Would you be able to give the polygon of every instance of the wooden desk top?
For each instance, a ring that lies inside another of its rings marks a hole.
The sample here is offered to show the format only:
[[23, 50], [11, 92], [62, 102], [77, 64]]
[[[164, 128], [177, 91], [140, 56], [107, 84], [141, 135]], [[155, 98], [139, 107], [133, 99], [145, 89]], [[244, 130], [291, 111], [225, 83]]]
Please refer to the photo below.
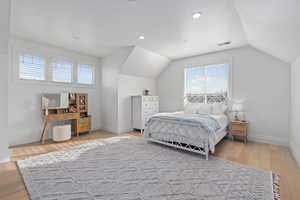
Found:
[[47, 121], [48, 122], [55, 121], [70, 120], [76, 119], [80, 119], [80, 113], [62, 113], [60, 114], [50, 114], [46, 116], [45, 117]]

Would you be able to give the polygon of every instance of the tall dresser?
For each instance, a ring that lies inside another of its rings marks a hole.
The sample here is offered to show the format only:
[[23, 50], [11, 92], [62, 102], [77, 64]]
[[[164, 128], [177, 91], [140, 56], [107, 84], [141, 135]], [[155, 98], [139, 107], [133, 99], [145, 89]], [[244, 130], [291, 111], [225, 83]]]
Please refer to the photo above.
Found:
[[148, 119], [153, 115], [159, 112], [159, 97], [157, 96], [132, 96], [132, 128], [135, 129], [141, 130], [141, 134], [142, 133], [145, 127], [145, 125]]

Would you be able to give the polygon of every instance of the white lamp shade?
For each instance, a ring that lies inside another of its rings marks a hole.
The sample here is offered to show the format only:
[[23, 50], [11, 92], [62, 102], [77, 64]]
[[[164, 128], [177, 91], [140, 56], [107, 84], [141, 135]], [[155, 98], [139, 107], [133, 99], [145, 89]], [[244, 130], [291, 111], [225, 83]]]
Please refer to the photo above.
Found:
[[239, 112], [243, 111], [243, 104], [239, 103], [236, 103], [232, 105], [232, 111]]

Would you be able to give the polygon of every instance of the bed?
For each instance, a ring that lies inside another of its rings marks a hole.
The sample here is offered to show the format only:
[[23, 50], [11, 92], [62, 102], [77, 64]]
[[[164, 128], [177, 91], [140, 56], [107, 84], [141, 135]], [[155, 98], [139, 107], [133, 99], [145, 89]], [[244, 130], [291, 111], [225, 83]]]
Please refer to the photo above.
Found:
[[215, 145], [221, 141], [225, 137], [227, 133], [227, 128], [229, 121], [228, 116], [224, 113], [227, 108], [221, 111], [217, 112], [211, 112], [212, 105], [207, 104], [204, 106], [208, 107], [204, 109], [201, 103], [202, 108], [198, 109], [200, 104], [192, 104], [194, 108], [180, 112], [166, 113], [159, 113], [150, 117], [147, 122], [144, 133], [144, 137], [149, 141], [158, 143], [174, 147], [181, 149], [190, 151], [204, 155], [208, 160], [209, 152], [214, 153], [215, 149]]

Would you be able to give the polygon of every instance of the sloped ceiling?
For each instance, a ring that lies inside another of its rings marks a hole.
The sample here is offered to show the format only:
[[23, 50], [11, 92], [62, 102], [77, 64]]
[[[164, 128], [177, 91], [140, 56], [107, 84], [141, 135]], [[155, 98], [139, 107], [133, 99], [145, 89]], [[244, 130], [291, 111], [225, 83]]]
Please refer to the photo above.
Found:
[[[84, 53], [100, 57], [106, 56], [118, 49], [125, 46], [138, 46], [172, 59], [220, 50], [234, 47], [241, 46], [247, 43], [239, 18], [232, 3], [227, 0], [136, 0], [135, 6], [127, 0], [30, 0], [23, 1], [17, 0], [12, 0], [11, 33], [21, 38], [35, 40], [70, 49], [75, 49]], [[199, 11], [204, 13], [200, 20], [192, 20], [192, 14]], [[219, 47], [217, 43], [228, 41], [229, 40], [233, 41], [230, 47]], [[139, 40], [138, 35], [144, 35], [146, 40]]]
[[235, 0], [236, 9], [239, 15], [249, 43], [250, 44], [257, 48], [283, 60], [290, 63], [294, 61], [300, 54], [300, 0]]
[[102, 59], [102, 67], [105, 72], [105, 76], [102, 78], [105, 78], [107, 83], [114, 82], [113, 77], [116, 75], [120, 74], [150, 78], [155, 79], [168, 64], [170, 60], [167, 58], [158, 54], [142, 48], [137, 46], [130, 46], [124, 47], [119, 49], [115, 51], [110, 55]]
[[131, 54], [133, 51], [135, 47], [133, 46], [126, 46], [128, 47], [123, 47], [118, 49], [111, 54], [107, 56], [103, 59], [102, 58], [102, 63], [104, 67], [113, 68], [117, 69], [119, 71], [121, 67], [126, 62], [128, 58]]
[[[12, 0], [12, 11], [10, 28], [11, 34], [26, 39], [34, 40], [100, 57], [105, 57], [123, 46], [138, 46], [172, 59], [213, 52], [248, 44], [290, 63], [300, 54], [300, 29], [300, 13], [299, 0], [190, 0], [186, 1], [180, 0], [96, 0], [28, 0], [24, 1]], [[192, 20], [192, 14], [199, 11], [203, 14], [199, 20]], [[216, 44], [224, 41], [232, 41], [232, 45], [220, 47]], [[138, 35], [144, 35], [146, 40], [139, 40]]]
[[124, 63], [121, 68], [121, 72], [122, 74], [138, 76], [146, 77], [151, 78], [156, 78], [167, 65], [169, 63], [169, 59], [165, 57], [137, 46], [136, 46], [128, 57], [126, 61]]

